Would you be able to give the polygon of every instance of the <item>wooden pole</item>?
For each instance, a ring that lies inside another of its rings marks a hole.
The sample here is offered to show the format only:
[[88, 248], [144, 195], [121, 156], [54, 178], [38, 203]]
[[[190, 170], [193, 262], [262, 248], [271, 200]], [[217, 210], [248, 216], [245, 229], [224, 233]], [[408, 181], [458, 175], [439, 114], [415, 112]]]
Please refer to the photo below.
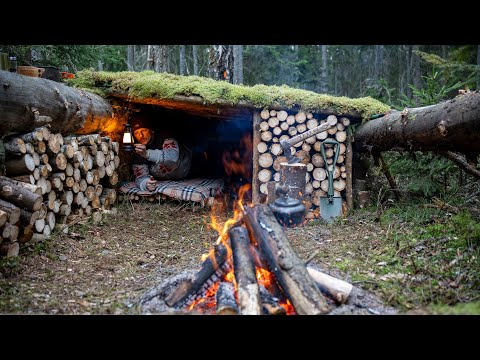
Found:
[[252, 184], [252, 201], [255, 205], [260, 203], [260, 192], [259, 188], [260, 186], [258, 178], [259, 166], [259, 153], [257, 150], [258, 145], [261, 141], [261, 137], [260, 124], [262, 120], [259, 111], [254, 111], [253, 116], [253, 161]]

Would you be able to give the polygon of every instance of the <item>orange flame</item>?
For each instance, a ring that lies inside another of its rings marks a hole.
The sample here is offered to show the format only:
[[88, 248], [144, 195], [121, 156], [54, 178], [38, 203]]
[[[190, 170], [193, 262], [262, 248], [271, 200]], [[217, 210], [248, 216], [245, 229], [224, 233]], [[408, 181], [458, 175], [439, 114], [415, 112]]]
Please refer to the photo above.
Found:
[[289, 315], [294, 315], [296, 314], [295, 310], [293, 306], [287, 298], [285, 302], [280, 302], [279, 305], [283, 307], [286, 311], [286, 314]]
[[258, 284], [260, 284], [264, 286], [268, 289], [271, 285], [273, 282], [273, 276], [271, 272], [265, 269], [257, 267], [256, 270], [256, 276]]

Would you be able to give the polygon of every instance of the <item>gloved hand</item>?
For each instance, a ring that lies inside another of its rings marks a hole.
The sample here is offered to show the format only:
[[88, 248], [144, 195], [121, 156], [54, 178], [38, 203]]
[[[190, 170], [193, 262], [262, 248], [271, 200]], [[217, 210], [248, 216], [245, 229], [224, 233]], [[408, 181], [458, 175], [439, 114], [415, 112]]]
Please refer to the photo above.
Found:
[[148, 150], [146, 149], [146, 145], [140, 144], [134, 144], [135, 150], [136, 153], [141, 156], [145, 158], [148, 158]]
[[154, 191], [156, 189], [157, 185], [157, 180], [155, 180], [151, 175], [150, 178], [147, 180], [146, 185], [147, 190], [152, 191]]

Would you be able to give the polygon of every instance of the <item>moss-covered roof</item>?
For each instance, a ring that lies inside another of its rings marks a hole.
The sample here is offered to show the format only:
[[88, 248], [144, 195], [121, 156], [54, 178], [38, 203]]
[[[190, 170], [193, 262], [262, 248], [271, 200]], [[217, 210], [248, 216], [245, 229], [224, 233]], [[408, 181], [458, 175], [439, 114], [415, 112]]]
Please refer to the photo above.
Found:
[[276, 106], [289, 108], [297, 107], [305, 111], [317, 112], [323, 109], [329, 109], [339, 114], [358, 113], [365, 120], [369, 119], [371, 115], [385, 112], [391, 109], [388, 106], [370, 97], [352, 99], [345, 97], [338, 97], [290, 87], [285, 85], [279, 86], [256, 85], [252, 86], [234, 85], [227, 82], [196, 76], [182, 76], [165, 73], [156, 73], [152, 71], [134, 72], [98, 72], [91, 70], [84, 70], [77, 73], [76, 78], [69, 81], [70, 85], [88, 90], [102, 96], [106, 96], [116, 91], [127, 93], [131, 97], [142, 99], [153, 97], [163, 99], [171, 99], [178, 95], [189, 96], [200, 96], [206, 104], [236, 105], [241, 106], [246, 103], [258, 108], [265, 108]]

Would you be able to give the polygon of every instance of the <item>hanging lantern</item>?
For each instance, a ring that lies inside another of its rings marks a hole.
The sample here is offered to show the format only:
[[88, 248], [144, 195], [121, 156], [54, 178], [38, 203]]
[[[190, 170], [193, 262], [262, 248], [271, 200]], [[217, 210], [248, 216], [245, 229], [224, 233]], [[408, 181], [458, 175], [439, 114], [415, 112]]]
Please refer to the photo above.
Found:
[[125, 126], [125, 130], [123, 136], [123, 150], [127, 152], [130, 152], [134, 150], [134, 145], [133, 147], [134, 139], [131, 124], [126, 122]]

